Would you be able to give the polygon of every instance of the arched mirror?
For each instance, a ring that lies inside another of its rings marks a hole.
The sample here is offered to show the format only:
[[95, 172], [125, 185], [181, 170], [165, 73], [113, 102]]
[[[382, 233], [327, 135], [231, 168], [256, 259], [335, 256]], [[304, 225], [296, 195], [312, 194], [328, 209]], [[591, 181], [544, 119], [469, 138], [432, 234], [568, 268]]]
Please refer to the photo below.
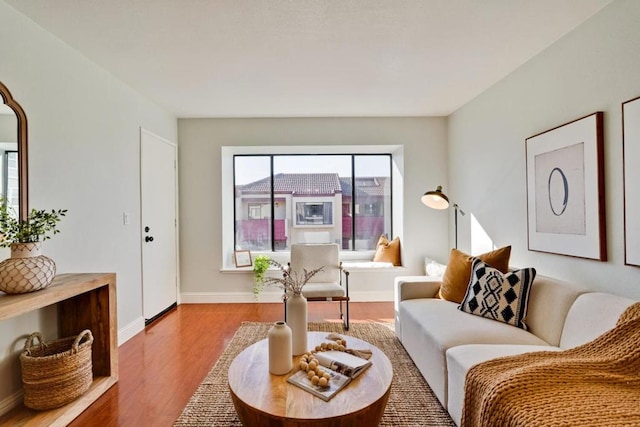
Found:
[[0, 195], [7, 199], [9, 205], [15, 209], [21, 219], [25, 219], [28, 214], [28, 189], [27, 122], [26, 116], [23, 109], [14, 99], [6, 86], [0, 81], [0, 92], [3, 102], [0, 106]]

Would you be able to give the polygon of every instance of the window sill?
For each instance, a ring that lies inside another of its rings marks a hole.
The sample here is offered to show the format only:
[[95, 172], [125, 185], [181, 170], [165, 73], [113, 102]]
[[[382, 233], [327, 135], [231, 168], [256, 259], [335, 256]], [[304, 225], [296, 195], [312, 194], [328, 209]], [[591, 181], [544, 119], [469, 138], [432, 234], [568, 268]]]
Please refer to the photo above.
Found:
[[[394, 266], [389, 263], [378, 263], [371, 261], [343, 261], [342, 265], [344, 269], [350, 272], [370, 272], [393, 271], [397, 272], [407, 270], [406, 266]], [[253, 274], [253, 267], [241, 267], [237, 268], [232, 266], [233, 267], [224, 267], [219, 270], [221, 273], [242, 274], [248, 273]], [[275, 267], [271, 267], [266, 271], [273, 272], [277, 272], [280, 270]]]
[[[219, 270], [220, 272], [225, 273], [249, 273], [253, 274], [253, 267], [235, 267], [231, 266], [229, 267], [224, 267]], [[275, 267], [272, 266], [267, 269], [268, 272], [279, 272], [280, 270], [279, 268]]]
[[238, 268], [234, 267], [224, 267], [219, 270], [222, 273], [249, 273], [253, 274], [253, 270], [252, 267], [242, 267]]
[[394, 266], [390, 263], [381, 263], [370, 261], [352, 261], [348, 262], [343, 262], [343, 268], [351, 273], [356, 271], [359, 272], [372, 272], [372, 273], [384, 271], [393, 271], [397, 272], [406, 270], [406, 267], [402, 266]]

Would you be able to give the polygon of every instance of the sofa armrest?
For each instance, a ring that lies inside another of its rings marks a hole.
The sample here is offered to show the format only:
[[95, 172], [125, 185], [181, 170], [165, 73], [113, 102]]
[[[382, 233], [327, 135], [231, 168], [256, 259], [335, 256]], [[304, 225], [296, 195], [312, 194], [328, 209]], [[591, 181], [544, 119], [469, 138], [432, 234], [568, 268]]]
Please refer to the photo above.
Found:
[[440, 288], [442, 280], [442, 276], [400, 276], [395, 278], [394, 287], [396, 304], [397, 303], [404, 300], [422, 298], [432, 298], [436, 297]]
[[441, 276], [399, 276], [395, 278], [394, 285], [395, 296], [394, 297], [395, 325], [395, 333], [402, 342], [402, 326], [400, 316], [400, 303], [405, 300], [425, 298], [435, 298], [440, 287], [442, 278]]

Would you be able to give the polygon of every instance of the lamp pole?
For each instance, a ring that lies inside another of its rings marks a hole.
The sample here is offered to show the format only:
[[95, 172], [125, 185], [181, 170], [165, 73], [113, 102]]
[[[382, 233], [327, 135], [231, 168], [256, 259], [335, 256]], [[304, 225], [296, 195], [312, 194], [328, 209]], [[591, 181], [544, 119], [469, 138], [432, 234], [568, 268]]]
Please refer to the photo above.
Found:
[[463, 217], [466, 213], [460, 209], [458, 205], [454, 203], [453, 207], [455, 211], [454, 221], [455, 231], [455, 247], [457, 250], [458, 246], [458, 211]]
[[435, 191], [428, 191], [424, 193], [421, 199], [422, 203], [431, 208], [441, 210], [447, 209], [452, 206], [455, 210], [455, 247], [457, 250], [458, 244], [458, 212], [464, 216], [465, 212], [456, 204], [451, 205], [448, 198], [442, 191], [442, 186], [438, 185]]

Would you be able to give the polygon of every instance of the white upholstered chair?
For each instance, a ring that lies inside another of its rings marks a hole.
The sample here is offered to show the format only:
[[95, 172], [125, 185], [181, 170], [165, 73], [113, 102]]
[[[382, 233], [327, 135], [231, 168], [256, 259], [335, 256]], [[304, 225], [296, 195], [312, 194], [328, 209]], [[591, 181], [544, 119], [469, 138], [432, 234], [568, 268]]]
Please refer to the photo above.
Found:
[[[338, 301], [340, 305], [340, 316], [343, 321], [345, 330], [349, 330], [349, 301], [348, 282], [349, 272], [342, 268], [342, 264], [339, 260], [339, 244], [294, 244], [291, 248], [291, 259], [289, 263], [290, 271], [303, 275], [303, 269], [311, 270], [323, 267], [322, 271], [313, 276], [302, 289], [302, 294], [309, 302], [318, 301]], [[343, 301], [345, 306], [345, 310], [343, 313]], [[286, 303], [285, 305], [285, 321], [286, 319]], [[343, 283], [343, 274], [345, 278]]]

